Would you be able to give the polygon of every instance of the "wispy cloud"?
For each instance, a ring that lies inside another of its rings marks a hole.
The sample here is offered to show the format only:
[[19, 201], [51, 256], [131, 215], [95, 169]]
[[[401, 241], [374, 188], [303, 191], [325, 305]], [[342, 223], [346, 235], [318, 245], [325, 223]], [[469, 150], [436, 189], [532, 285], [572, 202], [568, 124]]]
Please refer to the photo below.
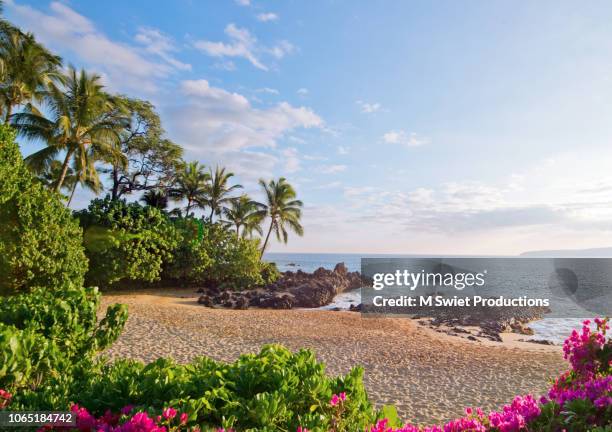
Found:
[[181, 62], [171, 55], [172, 52], [178, 51], [171, 38], [163, 34], [160, 30], [149, 27], [140, 27], [135, 37], [136, 41], [144, 45], [147, 52], [155, 54], [177, 69], [182, 70], [190, 70], [193, 68], [190, 64]]
[[306, 88], [300, 88], [295, 92], [298, 94], [302, 96], [304, 96], [308, 94], [309, 92], [310, 91]]
[[337, 147], [337, 153], [340, 155], [345, 155], [349, 154], [349, 147], [347, 146], [343, 146], [341, 145]]
[[261, 22], [265, 22], [276, 21], [280, 18], [279, 17], [276, 13], [269, 12], [267, 13], [261, 13], [256, 16], [257, 20]]
[[382, 138], [385, 143], [392, 144], [397, 144], [402, 145], [406, 147], [416, 147], [424, 145], [429, 143], [429, 139], [420, 137], [415, 133], [407, 133], [403, 130], [392, 130], [384, 134]]
[[251, 4], [251, 0], [235, 0], [236, 4], [240, 5], [241, 6], [250, 6]]
[[260, 58], [262, 54], [270, 55], [278, 59], [280, 59], [294, 51], [293, 45], [287, 41], [281, 41], [277, 44], [271, 47], [264, 46], [260, 44], [255, 36], [250, 33], [247, 29], [238, 27], [233, 23], [229, 23], [225, 29], [225, 33], [230, 41], [226, 42], [217, 42], [205, 40], [199, 40], [194, 42], [194, 47], [206, 54], [212, 57], [223, 58], [228, 57], [243, 58], [250, 62], [254, 67], [263, 70], [268, 70], [269, 68]]
[[330, 165], [326, 165], [319, 167], [319, 171], [323, 173], [330, 174], [335, 174], [346, 171], [347, 170], [347, 166], [345, 165], [337, 164], [334, 164]]
[[371, 103], [365, 102], [361, 100], [359, 100], [355, 102], [361, 109], [362, 114], [363, 113], [373, 113], [377, 112], [382, 109], [382, 105], [379, 103]]
[[264, 88], [260, 88], [256, 90], [256, 92], [261, 93], [266, 93], [270, 94], [279, 95], [279, 91], [277, 89], [265, 87]]

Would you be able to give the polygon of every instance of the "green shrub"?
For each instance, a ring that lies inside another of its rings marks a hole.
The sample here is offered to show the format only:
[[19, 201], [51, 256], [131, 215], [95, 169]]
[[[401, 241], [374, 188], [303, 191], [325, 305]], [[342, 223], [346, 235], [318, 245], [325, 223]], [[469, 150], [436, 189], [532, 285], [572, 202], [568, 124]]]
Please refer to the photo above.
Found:
[[242, 355], [235, 363], [216, 362], [208, 358], [200, 358], [188, 365], [180, 365], [169, 359], [159, 359], [147, 365], [132, 360], [121, 360], [83, 372], [70, 381], [62, 377], [37, 392], [24, 392], [17, 396], [12, 409], [65, 409], [74, 400], [95, 415], [103, 415], [107, 409], [117, 413], [125, 406], [132, 405], [136, 408], [158, 412], [169, 405], [189, 415], [190, 424], [231, 427], [240, 430], [275, 431], [281, 430], [294, 431], [301, 425], [312, 431], [327, 431], [331, 429], [333, 407], [328, 404], [333, 394], [346, 392], [347, 398], [342, 419], [355, 430], [362, 430], [376, 418], [376, 413], [368, 400], [362, 380], [363, 371], [357, 367], [341, 378], [326, 376], [324, 364], [317, 362], [312, 351], [304, 350], [294, 353], [279, 345], [268, 345], [258, 354]]
[[264, 285], [270, 284], [276, 281], [281, 275], [281, 274], [274, 262], [261, 262], [261, 268], [260, 273], [262, 277]]
[[175, 252], [175, 261], [167, 267], [165, 277], [167, 281], [176, 281], [186, 284], [200, 284], [238, 290], [246, 289], [261, 285], [265, 282], [275, 277], [275, 272], [268, 264], [260, 262], [258, 244], [256, 240], [240, 238], [220, 224], [210, 224], [191, 219], [177, 221], [177, 225], [182, 233], [183, 241]]
[[108, 198], [93, 200], [87, 209], [76, 213], [85, 231], [84, 242], [87, 254], [90, 260], [90, 267], [86, 277], [87, 283], [104, 287], [108, 287], [121, 281], [138, 281], [151, 282], [159, 280], [164, 263], [172, 262], [173, 252], [179, 244], [180, 236], [168, 216], [155, 207], [144, 207], [137, 203], [127, 203], [123, 200], [112, 200]]
[[127, 308], [123, 305], [114, 305], [109, 307], [104, 318], [99, 322], [97, 318], [100, 296], [96, 289], [77, 288], [67, 283], [62, 289], [51, 292], [45, 288], [34, 288], [28, 293], [7, 297], [0, 304], [0, 388], [14, 389], [26, 386], [31, 389], [38, 387], [49, 378], [70, 376], [70, 370], [81, 362], [90, 362], [94, 355], [112, 344], [120, 335], [127, 317]]
[[0, 124], [0, 294], [10, 294], [19, 291], [25, 291], [32, 286], [43, 286], [47, 289], [54, 289], [68, 283], [82, 285], [87, 263], [82, 244], [82, 232], [70, 212], [61, 202], [58, 195], [45, 189], [31, 174], [24, 164], [18, 147], [14, 140], [15, 134], [11, 128]]

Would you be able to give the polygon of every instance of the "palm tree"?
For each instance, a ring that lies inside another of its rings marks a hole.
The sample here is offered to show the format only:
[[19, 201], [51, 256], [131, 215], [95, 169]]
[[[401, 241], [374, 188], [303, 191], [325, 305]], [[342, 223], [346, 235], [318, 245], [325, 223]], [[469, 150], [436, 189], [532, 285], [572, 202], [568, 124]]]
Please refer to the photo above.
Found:
[[[72, 171], [74, 174], [74, 178], [72, 182], [71, 192], [67, 204], [68, 208], [69, 207], [77, 187], [79, 185], [92, 191], [97, 195], [101, 192], [103, 188], [98, 173], [95, 163], [102, 159], [96, 153], [96, 149], [93, 147], [79, 147], [74, 154]], [[66, 178], [63, 183], [66, 184]]]
[[209, 219], [212, 223], [214, 214], [220, 214], [225, 205], [231, 202], [234, 198], [230, 196], [231, 192], [243, 187], [239, 184], [228, 186], [229, 179], [235, 175], [231, 172], [226, 172], [226, 168], [217, 166], [214, 172], [210, 168], [209, 175], [211, 180], [208, 186], [206, 196], [198, 201], [198, 204], [202, 207], [209, 207], [211, 208]]
[[262, 178], [258, 181], [264, 190], [266, 197], [266, 204], [261, 204], [270, 220], [270, 224], [261, 252], [260, 258], [262, 258], [268, 243], [271, 232], [274, 231], [278, 240], [287, 243], [288, 237], [287, 227], [300, 236], [303, 236], [303, 228], [300, 223], [301, 211], [303, 204], [300, 200], [295, 199], [297, 195], [293, 187], [287, 182], [285, 178], [281, 177], [278, 181], [270, 180], [267, 184]]
[[[70, 193], [67, 204], [69, 206], [72, 200], [76, 188], [79, 184], [83, 187], [92, 191], [97, 194], [101, 191], [102, 187], [98, 178], [89, 178], [90, 167], [85, 171], [81, 171], [77, 173], [78, 169], [74, 166], [68, 168], [63, 184], [62, 189], [69, 193]], [[38, 173], [37, 178], [41, 183], [50, 189], [54, 189], [62, 170], [62, 161], [55, 159], [48, 164], [44, 171]]]
[[237, 237], [239, 237], [241, 227], [243, 227], [242, 236], [245, 237], [252, 235], [253, 230], [257, 232], [261, 235], [263, 235], [261, 223], [266, 214], [265, 210], [259, 202], [253, 201], [248, 195], [244, 194], [230, 201], [230, 206], [222, 209], [226, 219], [224, 222], [226, 225], [235, 227]]
[[170, 196], [174, 199], [179, 201], [187, 199], [186, 214], [188, 218], [192, 206], [204, 198], [207, 191], [210, 178], [209, 174], [204, 171], [204, 166], [197, 161], [193, 161], [183, 165], [177, 176], [175, 187], [170, 192]]
[[[51, 83], [43, 98], [49, 118], [31, 104], [27, 104], [23, 111], [13, 115], [13, 123], [20, 135], [30, 139], [42, 139], [48, 146], [29, 156], [25, 161], [36, 171], [42, 171], [46, 165], [60, 153], [64, 152], [62, 170], [54, 186], [57, 192], [61, 191], [71, 160], [78, 167], [86, 170], [88, 157], [107, 162], [116, 161], [127, 162], [119, 146], [119, 134], [127, 121], [123, 107], [116, 99], [104, 92], [99, 75], [89, 74], [83, 70], [78, 72], [71, 66], [62, 84]], [[89, 173], [93, 173], [94, 168], [88, 167]]]
[[4, 116], [4, 123], [8, 122], [15, 107], [31, 101], [41, 101], [45, 91], [49, 85], [62, 80], [62, 75], [59, 69], [61, 65], [61, 57], [52, 54], [43, 46], [37, 42], [31, 33], [24, 33], [14, 27], [1, 25], [0, 30], [1, 34], [0, 41], [0, 77], [1, 81], [0, 88], [1, 109]]
[[158, 189], [152, 189], [145, 192], [140, 200], [148, 206], [157, 208], [161, 210], [165, 210], [168, 205], [168, 196], [164, 190]]

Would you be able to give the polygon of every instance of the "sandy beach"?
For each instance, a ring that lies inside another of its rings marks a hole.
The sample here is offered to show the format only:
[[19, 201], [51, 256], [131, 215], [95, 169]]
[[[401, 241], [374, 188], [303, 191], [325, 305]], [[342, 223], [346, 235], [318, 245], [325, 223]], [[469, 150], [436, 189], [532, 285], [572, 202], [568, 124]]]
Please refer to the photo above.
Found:
[[402, 318], [364, 318], [359, 313], [310, 310], [227, 310], [206, 308], [195, 303], [196, 297], [192, 290], [165, 290], [107, 294], [103, 295], [103, 306], [116, 302], [128, 304], [130, 316], [123, 335], [107, 353], [112, 357], [130, 357], [148, 362], [160, 356], [172, 357], [179, 362], [187, 362], [197, 356], [204, 355], [221, 361], [233, 361], [242, 353], [257, 352], [263, 344], [280, 343], [292, 349], [309, 348], [315, 351], [318, 358], [326, 363], [328, 374], [344, 374], [353, 366], [361, 365], [365, 370], [365, 383], [371, 399], [376, 405], [395, 404], [403, 419], [422, 424], [446, 421], [462, 414], [464, 406], [481, 406], [486, 410], [499, 408], [518, 394], [543, 394], [551, 380], [566, 368], [559, 346], [543, 346], [509, 340], [502, 343], [473, 342], [437, 333], [410, 320]]

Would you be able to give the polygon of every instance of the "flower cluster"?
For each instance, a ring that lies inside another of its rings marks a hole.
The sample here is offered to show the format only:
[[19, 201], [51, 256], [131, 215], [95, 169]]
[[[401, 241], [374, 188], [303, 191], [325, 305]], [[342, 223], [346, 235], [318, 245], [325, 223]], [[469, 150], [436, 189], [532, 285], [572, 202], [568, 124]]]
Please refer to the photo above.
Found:
[[388, 420], [381, 420], [374, 426], [369, 429], [369, 432], [472, 432], [485, 432], [493, 428], [502, 432], [513, 432], [522, 430], [528, 422], [536, 418], [540, 415], [541, 411], [537, 401], [530, 395], [523, 397], [517, 396], [510, 405], [504, 406], [502, 412], [491, 412], [487, 417], [481, 408], [465, 408], [466, 416], [451, 421], [441, 426], [432, 426], [424, 428], [409, 424], [397, 429], [387, 426]]
[[12, 398], [12, 394], [2, 389], [0, 389], [0, 409], [2, 409], [6, 407], [10, 402]]
[[[153, 417], [148, 413], [141, 411], [132, 414], [134, 406], [127, 406], [121, 409], [121, 414], [114, 414], [108, 411], [102, 416], [98, 418], [94, 416], [85, 408], [75, 404], [71, 408], [71, 412], [75, 413], [76, 417], [76, 427], [79, 432], [173, 432], [183, 431], [200, 432], [198, 427], [189, 429], [187, 426], [188, 416], [186, 413], [182, 413], [177, 417], [178, 412], [174, 408], [170, 407], [163, 410], [161, 414]], [[45, 427], [40, 431], [59, 430], [63, 430], [66, 428], [53, 428]]]
[[574, 330], [568, 339], [565, 340], [563, 348], [564, 354], [564, 358], [569, 361], [574, 372], [579, 375], [589, 375], [595, 372], [598, 368], [598, 354], [606, 343], [606, 332], [609, 328], [607, 323], [607, 319], [602, 320], [598, 318], [594, 320], [597, 330], [593, 332], [590, 327], [591, 322], [588, 320], [585, 321], [581, 332]]
[[346, 400], [346, 393], [344, 392], [339, 393], [341, 394], [334, 394], [331, 399], [330, 401], [330, 405], [333, 407], [337, 406]]
[[[606, 332], [609, 328], [607, 319], [595, 319], [596, 331], [591, 330], [589, 320], [585, 321], [581, 332], [574, 331], [564, 343], [564, 358], [570, 362], [572, 370], [563, 374], [556, 380], [547, 397], [543, 397], [538, 401], [531, 395], [515, 397], [510, 405], [505, 405], [500, 413], [493, 411], [487, 415], [479, 408], [467, 408], [465, 417], [453, 420], [440, 427], [436, 426], [422, 428], [408, 424], [400, 428], [389, 427], [386, 419], [380, 421], [369, 429], [369, 432], [483, 432], [491, 430], [503, 432], [515, 432], [527, 430], [529, 423], [538, 419], [545, 404], [554, 403], [559, 407], [557, 415], [566, 403], [578, 399], [590, 401], [599, 413], [612, 406], [612, 376], [610, 372], [612, 361], [603, 355], [605, 346], [609, 346], [612, 342], [606, 339]], [[597, 421], [597, 415], [590, 417], [591, 422]]]

